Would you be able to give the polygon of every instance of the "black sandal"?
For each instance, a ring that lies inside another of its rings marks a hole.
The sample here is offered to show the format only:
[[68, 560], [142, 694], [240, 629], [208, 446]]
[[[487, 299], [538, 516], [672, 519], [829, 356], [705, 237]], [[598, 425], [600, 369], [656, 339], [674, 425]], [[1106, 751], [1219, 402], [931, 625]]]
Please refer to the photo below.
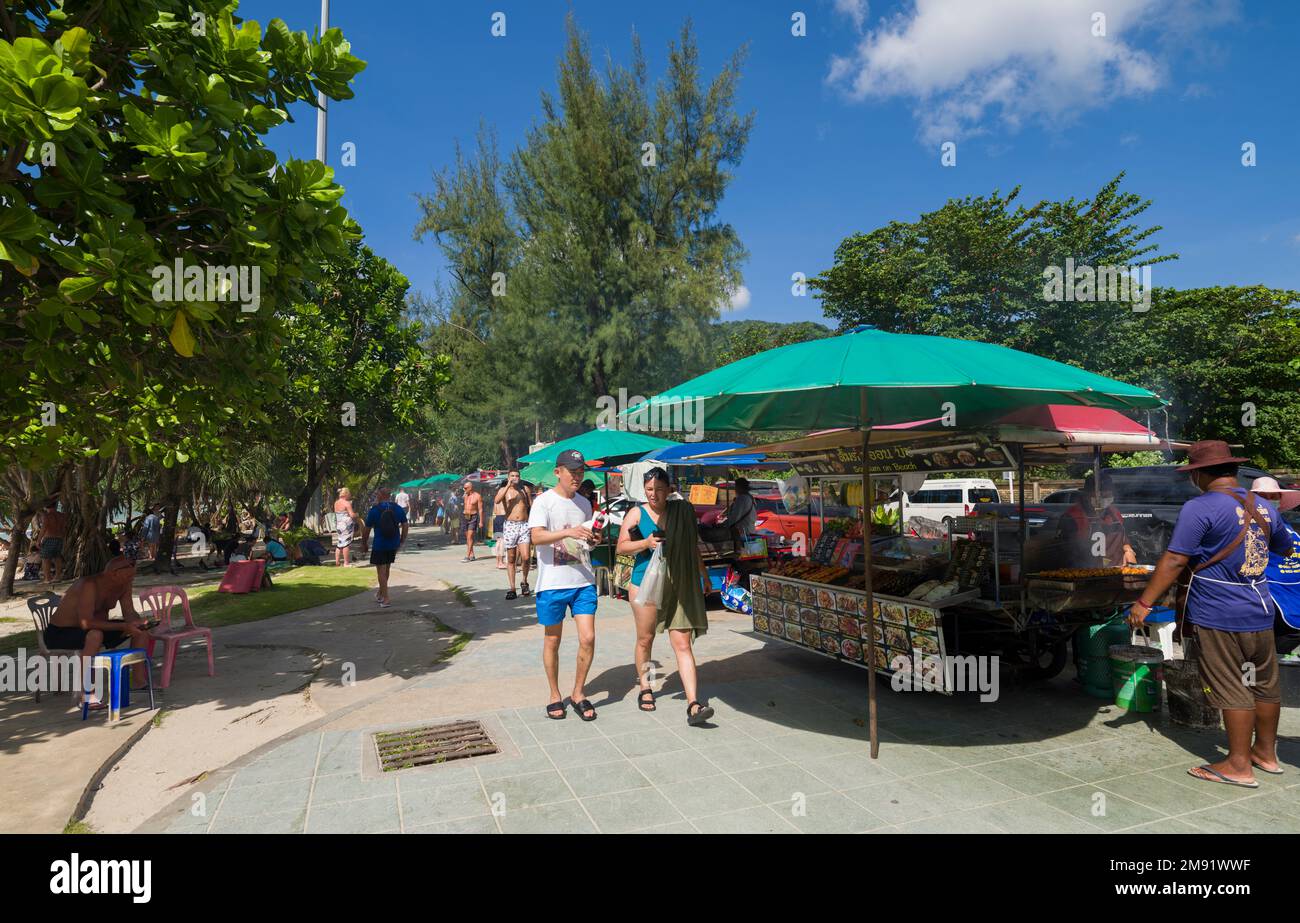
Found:
[[[584, 721], [595, 721], [597, 716], [595, 708], [589, 700], [585, 698], [581, 701], [575, 702], [570, 697], [570, 704], [578, 716]], [[590, 717], [587, 716], [587, 712], [591, 712]]]
[[[693, 726], [698, 726], [704, 723], [714, 716], [714, 711], [710, 706], [704, 705], [697, 701], [692, 701], [687, 705], [688, 715], [688, 725]], [[694, 707], [698, 709], [693, 714], [691, 710]]]
[[546, 715], [549, 719], [556, 720], [564, 720], [567, 716], [567, 709], [564, 700], [560, 700], [546, 706]]
[[517, 596], [516, 592], [512, 589], [507, 592], [504, 598], [508, 601], [515, 600]]
[[531, 590], [528, 583], [525, 580], [521, 585], [521, 595], [526, 596], [524, 597], [531, 595]]
[[638, 703], [640, 710], [647, 712], [652, 712], [656, 710], [655, 697], [652, 690], [646, 689], [640, 691], [638, 695]]

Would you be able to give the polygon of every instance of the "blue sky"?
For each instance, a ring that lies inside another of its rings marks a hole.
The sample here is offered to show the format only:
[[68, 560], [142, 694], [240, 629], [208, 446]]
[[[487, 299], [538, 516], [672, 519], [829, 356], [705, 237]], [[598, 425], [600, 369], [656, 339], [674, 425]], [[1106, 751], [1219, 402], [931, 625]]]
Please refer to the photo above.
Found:
[[[691, 16], [706, 75], [711, 76], [739, 45], [749, 44], [738, 103], [757, 117], [748, 148], [721, 209], [751, 254], [743, 274], [749, 302], [726, 319], [823, 320], [818, 300], [790, 294], [792, 272], [816, 273], [831, 265], [834, 248], [846, 235], [937, 208], [948, 198], [1023, 187], [1022, 199], [1086, 197], [1121, 169], [1127, 171], [1126, 188], [1154, 200], [1145, 218], [1164, 227], [1155, 240], [1182, 259], [1153, 268], [1155, 285], [1263, 284], [1300, 290], [1300, 105], [1296, 91], [1294, 37], [1300, 30], [1300, 5], [1289, 0], [830, 0], [670, 2], [506, 0], [447, 2], [333, 0], [331, 17], [368, 65], [356, 81], [356, 97], [330, 109], [330, 161], [347, 190], [345, 204], [365, 229], [368, 243], [426, 291], [445, 273], [434, 244], [411, 239], [418, 212], [414, 195], [431, 190], [431, 174], [452, 162], [455, 141], [471, 146], [480, 120], [494, 126], [507, 153], [540, 114], [539, 93], [553, 88], [567, 10], [572, 9], [597, 55], [627, 62], [633, 29], [640, 35], [653, 78], [662, 73], [668, 43]], [[319, 0], [244, 0], [239, 14], [264, 22], [279, 16], [297, 31], [316, 28]], [[280, 155], [314, 156], [314, 111], [304, 106], [269, 138]], [[339, 149], [346, 140], [357, 144], [357, 166], [340, 168]], [[957, 166], [940, 165], [943, 140], [957, 143]], [[791, 36], [791, 13], [806, 13], [806, 37]], [[506, 13], [506, 37], [489, 34], [495, 11]], [[1257, 166], [1242, 166], [1242, 143], [1256, 144]], [[1101, 7], [1106, 14], [1104, 37], [1091, 17]]]

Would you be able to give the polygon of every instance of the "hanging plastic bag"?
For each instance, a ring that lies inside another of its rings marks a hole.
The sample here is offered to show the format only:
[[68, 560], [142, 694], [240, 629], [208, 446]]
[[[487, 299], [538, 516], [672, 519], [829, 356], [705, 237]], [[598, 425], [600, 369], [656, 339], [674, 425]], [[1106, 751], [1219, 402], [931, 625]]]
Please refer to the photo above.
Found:
[[663, 601], [664, 585], [667, 577], [666, 566], [661, 544], [657, 545], [652, 553], [639, 585], [636, 601], [639, 605], [659, 607]]

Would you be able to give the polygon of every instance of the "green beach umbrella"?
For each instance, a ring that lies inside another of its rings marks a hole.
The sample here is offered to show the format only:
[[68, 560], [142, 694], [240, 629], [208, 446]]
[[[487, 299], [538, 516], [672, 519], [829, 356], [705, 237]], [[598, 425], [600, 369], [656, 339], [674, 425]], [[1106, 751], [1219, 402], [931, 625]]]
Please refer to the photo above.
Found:
[[555, 460], [560, 452], [571, 449], [578, 450], [587, 460], [605, 460], [627, 458], [638, 458], [648, 452], [679, 444], [672, 441], [635, 432], [620, 430], [595, 429], [588, 432], [557, 442], [519, 458], [522, 463], [543, 463], [553, 468]]
[[427, 488], [440, 486], [452, 483], [456, 481], [461, 480], [463, 476], [449, 473], [445, 473], [432, 476], [421, 481], [418, 486]]
[[[556, 483], [553, 463], [539, 462], [534, 462], [520, 471], [520, 477], [525, 481], [545, 487], [553, 487]], [[599, 489], [605, 485], [606, 476], [603, 472], [589, 471], [583, 477], [592, 480], [594, 485]]]
[[425, 479], [423, 478], [416, 478], [396, 485], [400, 488], [415, 488], [420, 487]]
[[[674, 407], [693, 403], [697, 422], [708, 430], [752, 431], [851, 428], [861, 429], [862, 487], [861, 525], [864, 537], [864, 583], [868, 613], [872, 612], [873, 587], [869, 536], [873, 507], [869, 446], [872, 427], [946, 417], [955, 432], [978, 427], [1022, 407], [1050, 404], [1072, 404], [1123, 410], [1160, 408], [1164, 403], [1152, 392], [1041, 357], [984, 342], [929, 336], [889, 333], [864, 324], [840, 336], [788, 345], [746, 357], [686, 382], [624, 412], [622, 417], [672, 414]], [[870, 756], [878, 757], [877, 683], [868, 683]], [[867, 663], [875, 664], [875, 632], [867, 631]]]
[[1162, 401], [1152, 392], [1064, 364], [994, 344], [941, 337], [890, 333], [867, 326], [839, 336], [789, 345], [749, 356], [690, 380], [624, 412], [623, 417], [659, 404], [661, 418], [669, 407], [702, 400], [703, 427], [711, 431], [806, 430], [893, 424], [942, 417], [949, 401], [954, 407], [958, 429], [983, 424], [1020, 407], [1050, 404], [1078, 404], [1122, 410], [1162, 407]]

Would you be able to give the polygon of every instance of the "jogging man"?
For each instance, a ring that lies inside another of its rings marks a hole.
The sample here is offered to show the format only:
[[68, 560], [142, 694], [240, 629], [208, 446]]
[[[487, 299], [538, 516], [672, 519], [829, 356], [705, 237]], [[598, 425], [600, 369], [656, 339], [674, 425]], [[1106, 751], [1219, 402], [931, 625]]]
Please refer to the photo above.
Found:
[[589, 502], [577, 493], [585, 472], [585, 458], [576, 450], [564, 450], [557, 458], [555, 470], [558, 484], [535, 500], [529, 515], [530, 539], [538, 551], [539, 571], [536, 602], [538, 620], [544, 629], [543, 661], [552, 700], [546, 707], [547, 718], [558, 720], [566, 717], [566, 705], [559, 690], [558, 657], [565, 616], [571, 612], [578, 632], [579, 644], [573, 689], [569, 704], [583, 721], [592, 721], [597, 717], [594, 705], [585, 697], [584, 686], [594, 655], [595, 634], [594, 625], [597, 602], [594, 574], [589, 559], [582, 553], [585, 546], [595, 541], [595, 535], [583, 524], [591, 519], [592, 512]]
[[463, 516], [464, 520], [464, 530], [466, 545], [466, 553], [462, 563], [468, 563], [476, 560], [474, 552], [474, 543], [477, 530], [479, 526], [482, 507], [482, 498], [474, 489], [473, 485], [470, 481], [466, 481], [463, 488], [464, 492]]
[[370, 555], [370, 563], [375, 565], [379, 584], [376, 597], [381, 608], [387, 608], [392, 604], [389, 595], [389, 579], [391, 567], [398, 550], [407, 538], [409, 527], [405, 510], [390, 499], [390, 491], [386, 488], [380, 488], [377, 493], [377, 502], [368, 512], [366, 524], [373, 537]]
[[506, 550], [507, 560], [508, 592], [505, 598], [510, 601], [517, 598], [515, 587], [516, 567], [521, 564], [522, 570], [521, 595], [528, 596], [531, 592], [528, 582], [531, 552], [528, 519], [532, 504], [531, 494], [527, 488], [521, 485], [519, 472], [513, 469], [508, 472], [507, 482], [497, 493], [496, 502], [502, 504], [505, 514], [501, 543]]

